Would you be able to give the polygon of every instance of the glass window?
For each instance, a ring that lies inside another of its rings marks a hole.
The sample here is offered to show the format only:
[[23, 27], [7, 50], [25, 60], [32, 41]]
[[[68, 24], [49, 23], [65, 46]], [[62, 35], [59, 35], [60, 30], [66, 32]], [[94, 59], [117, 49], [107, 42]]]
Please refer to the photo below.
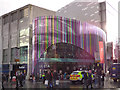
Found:
[[17, 20], [17, 12], [15, 12], [11, 14], [12, 20], [12, 22], [16, 20]]
[[22, 47], [20, 49], [20, 62], [21, 62], [24, 63], [22, 62], [27, 63], [28, 55], [28, 47], [26, 46]]
[[27, 46], [29, 43], [29, 29], [27, 28], [28, 29], [24, 29], [20, 30], [20, 46]]
[[3, 24], [4, 24], [8, 23], [8, 19], [9, 21], [8, 16], [9, 15], [7, 15], [3, 17]]
[[24, 10], [24, 17], [28, 17], [28, 10], [30, 9], [26, 8]]
[[14, 53], [15, 55], [15, 48], [12, 48], [11, 51], [11, 62], [14, 62], [15, 57]]
[[21, 20], [24, 16], [24, 9], [20, 10], [19, 16], [20, 14], [20, 18]]
[[7, 56], [8, 52], [7, 54], [8, 50], [9, 49], [4, 49], [3, 52], [3, 63], [7, 63], [7, 59], [8, 55]]
[[20, 15], [20, 19], [25, 18], [23, 17], [28, 17], [28, 13], [29, 9], [27, 8], [23, 9], [21, 9], [19, 15]]

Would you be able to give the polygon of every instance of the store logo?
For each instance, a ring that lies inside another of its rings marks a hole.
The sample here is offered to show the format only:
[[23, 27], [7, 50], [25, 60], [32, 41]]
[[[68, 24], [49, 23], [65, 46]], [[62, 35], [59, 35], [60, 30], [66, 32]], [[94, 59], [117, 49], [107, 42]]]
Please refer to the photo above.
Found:
[[24, 69], [26, 67], [24, 66], [19, 66], [19, 69]]

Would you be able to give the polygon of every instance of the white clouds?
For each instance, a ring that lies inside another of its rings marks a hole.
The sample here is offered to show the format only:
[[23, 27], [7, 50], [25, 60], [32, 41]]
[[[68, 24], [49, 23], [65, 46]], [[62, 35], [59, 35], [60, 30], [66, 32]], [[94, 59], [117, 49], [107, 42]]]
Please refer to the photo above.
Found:
[[63, 7], [73, 1], [75, 0], [0, 0], [0, 16], [11, 11], [23, 6], [27, 4], [31, 4], [41, 7], [51, 10], [56, 11], [62, 7]]

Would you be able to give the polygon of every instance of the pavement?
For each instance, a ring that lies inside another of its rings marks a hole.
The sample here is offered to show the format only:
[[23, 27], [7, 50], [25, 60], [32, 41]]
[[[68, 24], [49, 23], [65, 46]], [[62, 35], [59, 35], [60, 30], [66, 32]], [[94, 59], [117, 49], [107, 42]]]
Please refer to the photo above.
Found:
[[[106, 89], [113, 88], [111, 89], [116, 88], [120, 88], [120, 82], [114, 82], [110, 79], [105, 79], [104, 84], [104, 86], [100, 86], [100, 88], [97, 84], [93, 83], [93, 88], [97, 88]], [[79, 83], [73, 84], [69, 81], [71, 80], [60, 80], [59, 83], [60, 84], [56, 87], [54, 88], [83, 88], [83, 85]], [[42, 80], [39, 82], [32, 82], [28, 80], [26, 80], [24, 84], [23, 82], [23, 87], [18, 87], [21, 88], [47, 88], [47, 86], [43, 84]], [[8, 82], [4, 82], [4, 88], [16, 88], [16, 82], [11, 82], [13, 83]]]

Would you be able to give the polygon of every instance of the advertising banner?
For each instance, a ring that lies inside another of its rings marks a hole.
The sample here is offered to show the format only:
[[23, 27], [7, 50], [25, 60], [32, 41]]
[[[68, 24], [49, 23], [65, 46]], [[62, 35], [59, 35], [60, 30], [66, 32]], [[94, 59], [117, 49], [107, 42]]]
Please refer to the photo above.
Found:
[[100, 63], [104, 63], [104, 52], [103, 41], [99, 41], [99, 47], [100, 59]]

